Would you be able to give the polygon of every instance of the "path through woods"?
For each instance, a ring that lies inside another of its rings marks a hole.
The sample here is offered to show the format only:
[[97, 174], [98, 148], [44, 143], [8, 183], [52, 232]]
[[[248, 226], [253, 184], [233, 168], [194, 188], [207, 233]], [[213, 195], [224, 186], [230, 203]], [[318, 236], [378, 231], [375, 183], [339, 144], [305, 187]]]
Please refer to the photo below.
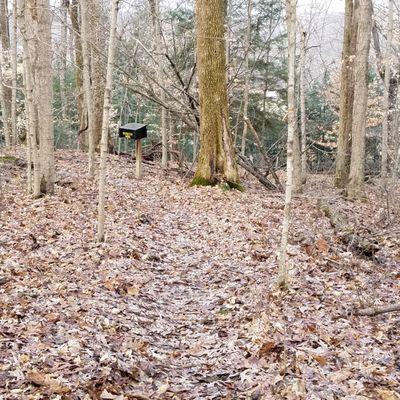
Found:
[[[277, 269], [276, 253], [278, 248], [284, 196], [266, 191], [255, 182], [247, 182], [247, 192], [225, 191], [215, 188], [188, 188], [186, 183], [175, 171], [165, 175], [156, 167], [145, 166], [143, 181], [134, 179], [134, 164], [125, 158], [111, 157], [109, 176], [110, 183], [106, 227], [106, 243], [97, 246], [94, 239], [97, 185], [83, 177], [87, 162], [85, 155], [58, 151], [57, 156], [59, 179], [55, 196], [34, 200], [25, 197], [23, 161], [0, 163], [3, 193], [0, 227], [0, 394], [4, 399], [35, 398], [98, 399], [328, 399], [367, 396], [384, 399], [395, 398], [400, 383], [400, 320], [397, 314], [369, 318], [352, 316], [350, 312], [361, 301], [394, 302], [400, 291], [399, 223], [400, 209], [390, 200], [399, 196], [398, 187], [389, 193], [389, 219], [380, 187], [372, 185], [368, 203], [350, 203], [341, 199], [324, 177], [311, 177], [305, 197], [295, 200], [295, 219], [289, 254], [295, 277], [289, 292], [282, 296], [273, 290]], [[342, 210], [363, 234], [375, 235], [381, 249], [372, 260], [356, 255], [342, 245], [317, 203], [320, 195]]]

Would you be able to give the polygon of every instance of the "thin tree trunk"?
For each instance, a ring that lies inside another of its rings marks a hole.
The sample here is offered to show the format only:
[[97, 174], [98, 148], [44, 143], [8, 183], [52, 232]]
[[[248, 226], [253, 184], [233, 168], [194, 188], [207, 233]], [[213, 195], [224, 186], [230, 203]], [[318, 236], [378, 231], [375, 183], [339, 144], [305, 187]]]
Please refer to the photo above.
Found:
[[372, 4], [371, 0], [360, 0], [359, 5], [359, 11], [357, 41], [357, 48], [355, 61], [354, 96], [352, 131], [352, 140], [351, 159], [349, 179], [347, 190], [347, 194], [349, 198], [365, 197], [364, 189], [365, 161], [365, 146], [366, 116], [368, 93], [368, 63], [370, 44], [372, 21]]
[[297, 0], [286, 0], [286, 14], [288, 37], [288, 128], [287, 151], [287, 174], [285, 198], [284, 217], [283, 221], [281, 241], [279, 257], [279, 263], [278, 286], [284, 289], [288, 284], [287, 249], [288, 236], [291, 217], [294, 163], [293, 156], [294, 139], [296, 132], [296, 113], [295, 90], [295, 55], [296, 33], [296, 10]]
[[[5, 139], [5, 143], [7, 147], [12, 144], [11, 137], [11, 111], [12, 93], [11, 89], [12, 81], [6, 76], [0, 76], [0, 86], [1, 84], [0, 96], [2, 112], [3, 127]], [[7, 0], [0, 0], [0, 32], [1, 40], [0, 53], [0, 66], [3, 68], [8, 69], [10, 62], [10, 39], [8, 19], [8, 4]]]
[[17, 34], [17, 0], [13, 0], [13, 14], [12, 12], [13, 20], [13, 28], [11, 56], [12, 78], [12, 92], [11, 115], [11, 123], [12, 141], [12, 145], [15, 146], [18, 140], [17, 123], [17, 84], [18, 80], [17, 63], [17, 47], [18, 43]]
[[229, 120], [225, 64], [226, 60], [224, 26], [224, 3], [219, 0], [196, 0], [197, 29], [197, 56], [200, 103], [200, 152], [196, 172], [191, 185], [212, 185], [222, 181], [233, 187], [240, 187], [232, 139], [229, 127]]
[[107, 68], [106, 85], [104, 97], [103, 118], [101, 141], [100, 170], [99, 179], [99, 192], [98, 213], [97, 236], [97, 242], [104, 242], [105, 206], [106, 172], [106, 167], [108, 147], [108, 134], [110, 117], [113, 71], [116, 42], [117, 21], [118, 15], [119, 0], [113, 0], [112, 4], [112, 8], [109, 40]]
[[79, 126], [77, 136], [77, 142], [79, 150], [86, 150], [88, 146], [88, 139], [86, 131], [87, 123], [87, 112], [84, 101], [83, 78], [83, 59], [82, 55], [81, 32], [78, 0], [71, 0], [69, 8], [71, 23], [74, 34], [75, 56], [75, 70], [76, 92], [76, 100], [78, 119]]
[[88, 119], [87, 117], [88, 128], [87, 131], [88, 141], [89, 177], [93, 180], [95, 173], [95, 139], [93, 129], [93, 105], [90, 78], [90, 53], [89, 30], [88, 4], [87, 0], [80, 1], [81, 13], [81, 41], [82, 47], [83, 69], [83, 78], [84, 96]]
[[336, 178], [335, 183], [338, 188], [342, 188], [346, 187], [349, 175], [352, 128], [354, 89], [354, 62], [357, 33], [357, 24], [356, 11], [358, 7], [358, 0], [346, 0], [345, 7], [345, 22], [342, 57], [340, 92], [340, 104], [339, 127], [336, 162]]
[[0, 42], [0, 101], [2, 118], [3, 126], [3, 131], [5, 139], [5, 146], [8, 147], [11, 145], [11, 136], [9, 120], [9, 113], [8, 115], [9, 108], [7, 104], [6, 87], [3, 83], [4, 79], [2, 71], [5, 65], [5, 60], [4, 60], [2, 47]]
[[307, 32], [302, 31], [301, 39], [300, 62], [300, 108], [301, 130], [301, 160], [302, 180], [302, 184], [306, 183], [307, 179], [307, 143], [306, 120], [306, 113], [305, 90], [305, 56], [306, 50]]
[[67, 121], [67, 107], [66, 84], [66, 76], [67, 54], [67, 27], [68, 7], [68, 3], [66, 0], [62, 0], [60, 11], [61, 16], [60, 37], [60, 71], [59, 69], [60, 77], [60, 94], [61, 112], [61, 116], [63, 124]]
[[[243, 117], [245, 121], [248, 119], [249, 95], [250, 76], [249, 63], [250, 52], [251, 44], [251, 22], [252, 4], [252, 0], [248, 0], [247, 9], [248, 17], [247, 15], [247, 20], [246, 41], [244, 71], [245, 75], [244, 90], [244, 98], [243, 113]], [[241, 149], [241, 155], [245, 157], [248, 126], [244, 123], [242, 136]]]
[[[154, 47], [156, 55], [155, 59], [156, 59], [158, 63], [157, 68], [157, 79], [159, 83], [162, 87], [165, 87], [165, 82], [163, 69], [162, 38], [161, 24], [160, 13], [160, 0], [150, 0], [150, 5], [154, 37], [155, 45]], [[167, 110], [161, 106], [161, 127], [162, 153], [162, 157], [161, 164], [163, 169], [166, 169], [168, 166], [168, 134], [166, 126], [166, 114]], [[160, 99], [162, 103], [165, 103], [165, 91], [160, 87]]]
[[382, 148], [381, 171], [382, 178], [386, 178], [388, 173], [388, 149], [389, 127], [390, 109], [389, 98], [390, 94], [389, 92], [390, 88], [391, 70], [391, 62], [393, 31], [393, 0], [388, 0], [388, 29], [385, 62], [384, 90], [384, 113], [382, 129]]
[[101, 0], [85, 0], [88, 2], [87, 9], [90, 14], [90, 28], [89, 37], [91, 44], [91, 54], [90, 58], [91, 70], [91, 83], [93, 115], [92, 132], [96, 149], [99, 149], [102, 134], [103, 118], [103, 109], [106, 81], [105, 73], [106, 67], [106, 60], [103, 54], [103, 52], [107, 45], [107, 39], [104, 33], [103, 27], [107, 24], [106, 19], [102, 9]]

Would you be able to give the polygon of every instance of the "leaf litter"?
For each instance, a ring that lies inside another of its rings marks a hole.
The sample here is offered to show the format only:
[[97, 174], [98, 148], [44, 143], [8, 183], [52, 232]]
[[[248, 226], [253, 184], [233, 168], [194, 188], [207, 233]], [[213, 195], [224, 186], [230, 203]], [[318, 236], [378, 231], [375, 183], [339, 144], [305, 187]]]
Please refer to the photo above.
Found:
[[[325, 176], [311, 176], [303, 194], [295, 198], [289, 254], [292, 286], [283, 294], [274, 289], [283, 205], [283, 195], [266, 191], [249, 178], [245, 178], [246, 192], [223, 191], [218, 188], [189, 188], [177, 169], [165, 173], [155, 166], [145, 165], [143, 180], [135, 180], [133, 161], [115, 156], [109, 156], [106, 243], [95, 244], [95, 224], [97, 205], [97, 185], [85, 176], [87, 161], [85, 154], [67, 151], [57, 151], [58, 180], [55, 195], [33, 200], [26, 195], [22, 152], [18, 153], [19, 163], [0, 165], [2, 180], [0, 235], [0, 398], [9, 399], [352, 399], [399, 399], [400, 377], [400, 318], [396, 313], [369, 318], [354, 316], [355, 307], [399, 302], [400, 281], [399, 186], [383, 190], [380, 182], [370, 183], [367, 202], [346, 202], [333, 188], [332, 178]], [[354, 253], [342, 243], [318, 204], [320, 198], [326, 199], [345, 216], [358, 233], [376, 238], [380, 249], [372, 259]]]

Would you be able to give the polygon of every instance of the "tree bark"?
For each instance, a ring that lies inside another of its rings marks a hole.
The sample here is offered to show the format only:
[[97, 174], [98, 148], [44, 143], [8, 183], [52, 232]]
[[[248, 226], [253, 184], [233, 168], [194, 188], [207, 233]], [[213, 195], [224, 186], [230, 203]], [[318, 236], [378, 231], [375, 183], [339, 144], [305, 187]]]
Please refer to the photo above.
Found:
[[336, 187], [341, 188], [345, 188], [348, 180], [350, 163], [351, 139], [352, 120], [353, 114], [354, 84], [354, 61], [356, 45], [357, 31], [357, 27], [356, 10], [358, 6], [358, 0], [346, 0], [345, 7], [345, 22], [342, 55], [340, 91], [339, 129], [337, 146], [336, 167]]
[[86, 131], [87, 127], [87, 112], [84, 99], [83, 78], [83, 62], [81, 38], [81, 29], [78, 0], [71, 0], [69, 10], [72, 27], [74, 33], [75, 61], [75, 73], [76, 95], [76, 100], [79, 129], [78, 127], [77, 139], [78, 147], [82, 150], [87, 150], [88, 146], [88, 136]]
[[61, 119], [64, 124], [67, 120], [67, 107], [66, 84], [67, 55], [67, 30], [68, 24], [67, 20], [68, 14], [68, 3], [66, 0], [62, 0], [60, 8], [61, 23], [60, 28], [60, 62], [59, 66], [60, 80], [60, 92], [61, 114]]
[[11, 48], [11, 57], [12, 79], [12, 92], [11, 115], [11, 122], [12, 142], [13, 147], [18, 143], [17, 120], [17, 86], [18, 82], [17, 59], [17, 48], [18, 44], [17, 31], [17, 0], [13, 0], [13, 31]]
[[25, 99], [25, 106], [27, 117], [27, 160], [27, 190], [28, 194], [32, 194], [36, 197], [40, 196], [40, 171], [37, 129], [37, 111], [35, 106], [33, 90], [34, 90], [33, 83], [33, 73], [35, 66], [35, 59], [31, 58], [30, 46], [34, 48], [32, 33], [27, 26], [27, 19], [26, 0], [18, 0], [18, 24], [21, 34], [23, 46], [24, 85]]
[[284, 289], [288, 284], [287, 249], [288, 236], [291, 217], [294, 163], [293, 156], [297, 120], [296, 122], [295, 84], [295, 55], [296, 33], [296, 10], [297, 0], [286, 0], [286, 17], [288, 37], [288, 126], [287, 153], [287, 175], [285, 197], [284, 217], [283, 222], [279, 258], [279, 263], [278, 286]]
[[352, 138], [351, 159], [349, 179], [347, 187], [347, 194], [349, 198], [363, 198], [365, 195], [364, 190], [365, 160], [365, 146], [366, 116], [368, 93], [368, 63], [370, 44], [372, 21], [372, 4], [371, 0], [360, 0], [359, 4], [357, 42], [355, 61], [353, 118], [352, 123]]
[[388, 147], [389, 129], [390, 107], [390, 94], [391, 62], [393, 31], [393, 0], [388, 0], [388, 29], [386, 51], [385, 59], [384, 94], [384, 114], [382, 128], [382, 143], [381, 166], [381, 177], [386, 178], [388, 174]]
[[90, 35], [89, 39], [91, 43], [91, 56], [90, 61], [91, 67], [91, 71], [93, 114], [92, 134], [94, 137], [94, 142], [97, 149], [98, 149], [102, 135], [103, 117], [103, 108], [105, 92], [106, 79], [104, 71], [106, 70], [106, 61], [103, 55], [103, 52], [107, 45], [106, 41], [106, 37], [104, 33], [104, 27], [107, 24], [100, 0], [89, 0], [87, 8], [90, 13]]
[[87, 114], [88, 155], [89, 163], [88, 168], [89, 174], [89, 178], [93, 180], [95, 173], [95, 148], [96, 144], [95, 142], [93, 122], [94, 117], [90, 73], [90, 50], [89, 31], [90, 29], [88, 11], [89, 2], [86, 0], [80, 0], [81, 20], [81, 42], [82, 48], [83, 70], [83, 77], [84, 97]]
[[[0, 91], [3, 122], [3, 126], [5, 141], [7, 147], [12, 144], [11, 135], [11, 114], [12, 92], [11, 85], [12, 87], [12, 80], [9, 74], [7, 74], [1, 77], [0, 84], [2, 87]], [[10, 51], [10, 37], [8, 19], [8, 4], [7, 0], [0, 0], [0, 17], [1, 55], [0, 63], [4, 69], [9, 69], [11, 56]]]
[[219, 182], [226, 182], [232, 187], [238, 188], [240, 185], [233, 145], [229, 125], [227, 90], [225, 63], [226, 59], [224, 33], [224, 2], [217, 0], [196, 0], [197, 28], [197, 54], [200, 102], [200, 139], [201, 143], [198, 163], [195, 175], [192, 181], [191, 185], [213, 185]]
[[[162, 40], [162, 36], [160, 14], [160, 4], [159, 0], [149, 0], [151, 12], [156, 55], [155, 59], [158, 61], [157, 70], [157, 78], [162, 88], [160, 88], [160, 98], [162, 103], [166, 102], [165, 101], [165, 92], [163, 88], [165, 86], [165, 82], [163, 68]], [[163, 169], [167, 169], [168, 165], [168, 134], [166, 126], [166, 115], [167, 111], [165, 107], [161, 106], [161, 130], [162, 152], [162, 157], [161, 164]]]
[[[250, 73], [249, 66], [249, 62], [251, 43], [251, 22], [252, 4], [252, 0], [248, 0], [247, 11], [248, 14], [247, 19], [246, 42], [245, 49], [245, 53], [244, 72], [245, 76], [244, 85], [244, 90], [243, 97], [244, 95], [243, 112], [243, 117], [246, 122], [248, 117], [249, 97]], [[248, 126], [244, 123], [242, 136], [241, 149], [241, 155], [245, 157]]]
[[110, 32], [108, 50], [107, 72], [106, 79], [106, 86], [104, 96], [103, 119], [101, 141], [100, 168], [99, 181], [99, 194], [98, 211], [97, 234], [97, 242], [104, 242], [105, 207], [106, 171], [106, 167], [108, 148], [108, 133], [110, 117], [112, 86], [113, 71], [116, 41], [117, 21], [119, 4], [119, 0], [113, 0], [112, 5]]
[[301, 166], [302, 184], [306, 183], [307, 179], [307, 143], [306, 120], [306, 113], [305, 90], [305, 56], [306, 50], [307, 32], [303, 31], [301, 38], [300, 61], [300, 109], [301, 131]]

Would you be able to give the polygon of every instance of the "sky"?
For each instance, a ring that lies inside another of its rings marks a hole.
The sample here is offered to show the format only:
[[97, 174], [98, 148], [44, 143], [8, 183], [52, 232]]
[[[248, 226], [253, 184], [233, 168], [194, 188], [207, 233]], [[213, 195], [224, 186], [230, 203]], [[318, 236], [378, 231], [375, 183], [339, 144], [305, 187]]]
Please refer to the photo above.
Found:
[[345, 1], [343, 0], [319, 0], [321, 1], [315, 0], [299, 0], [298, 3], [299, 8], [309, 8], [311, 6], [316, 6], [320, 9], [323, 4], [330, 12], [340, 12], [344, 13], [345, 7]]

